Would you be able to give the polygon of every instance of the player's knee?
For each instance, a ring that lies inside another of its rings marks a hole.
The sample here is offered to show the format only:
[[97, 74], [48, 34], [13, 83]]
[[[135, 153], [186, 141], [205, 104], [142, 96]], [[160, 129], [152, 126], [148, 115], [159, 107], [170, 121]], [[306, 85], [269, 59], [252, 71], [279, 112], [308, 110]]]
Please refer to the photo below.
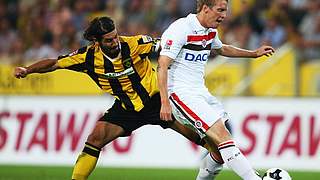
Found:
[[229, 132], [225, 127], [224, 124], [219, 124], [215, 123], [217, 124], [212, 125], [206, 133], [208, 140], [213, 143], [217, 145], [219, 145], [221, 143], [232, 139], [232, 138]]
[[98, 121], [95, 127], [91, 133], [88, 137], [87, 142], [97, 147], [102, 148], [107, 144], [114, 140], [115, 139], [125, 134], [125, 132], [123, 128], [115, 124], [110, 123], [108, 122], [104, 122]]
[[90, 134], [87, 139], [87, 142], [97, 147], [102, 148], [104, 147], [104, 145], [111, 141], [111, 139], [110, 141], [107, 135], [106, 136], [105, 128], [104, 128], [97, 126], [96, 126]]
[[102, 135], [98, 135], [100, 134], [96, 132], [93, 132], [88, 136], [87, 141], [87, 142], [97, 147], [101, 148], [105, 145], [103, 145], [104, 143], [104, 139]]

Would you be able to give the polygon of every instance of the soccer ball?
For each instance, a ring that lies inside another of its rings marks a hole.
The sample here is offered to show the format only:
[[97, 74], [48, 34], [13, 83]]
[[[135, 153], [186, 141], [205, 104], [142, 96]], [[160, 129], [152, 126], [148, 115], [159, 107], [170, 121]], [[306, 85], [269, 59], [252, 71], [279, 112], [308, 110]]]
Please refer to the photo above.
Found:
[[268, 169], [265, 174], [264, 174], [262, 179], [265, 180], [292, 180], [288, 172], [280, 168], [270, 168], [272, 169]]

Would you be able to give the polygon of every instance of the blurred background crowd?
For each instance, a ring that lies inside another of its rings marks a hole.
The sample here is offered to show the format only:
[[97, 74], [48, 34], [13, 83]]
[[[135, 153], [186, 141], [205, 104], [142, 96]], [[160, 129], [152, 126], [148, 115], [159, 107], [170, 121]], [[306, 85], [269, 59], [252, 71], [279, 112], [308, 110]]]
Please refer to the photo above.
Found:
[[[82, 38], [82, 34], [89, 21], [98, 16], [102, 16], [106, 15], [111, 17], [116, 21], [119, 33], [123, 35], [127, 35], [148, 34], [154, 37], [159, 37], [169, 24], [178, 18], [195, 12], [196, 6], [196, 0], [0, 0], [0, 63], [13, 64], [25, 64], [36, 59], [49, 57], [53, 58], [76, 49], [88, 43]], [[227, 19], [219, 29], [220, 37], [225, 43], [229, 43], [239, 47], [252, 49], [257, 47], [262, 44], [268, 44], [277, 48], [287, 42], [292, 43], [299, 51], [299, 62], [309, 61], [320, 58], [320, 0], [271, 0], [267, 1], [263, 0], [229, 0], [229, 14]]]

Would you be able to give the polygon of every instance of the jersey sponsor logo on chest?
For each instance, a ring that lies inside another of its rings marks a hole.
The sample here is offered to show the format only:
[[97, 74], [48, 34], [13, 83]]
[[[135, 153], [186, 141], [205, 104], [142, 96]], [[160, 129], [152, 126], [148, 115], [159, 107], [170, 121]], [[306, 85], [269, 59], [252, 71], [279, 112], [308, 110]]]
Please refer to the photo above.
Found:
[[207, 61], [208, 59], [208, 54], [206, 53], [201, 54], [201, 53], [196, 54], [190, 53], [185, 53], [184, 59], [188, 61], [195, 61], [193, 62], [202, 61]]
[[125, 71], [111, 73], [99, 74], [99, 77], [105, 79], [115, 79], [120, 78], [126, 76], [128, 76], [135, 73], [134, 69], [132, 68], [134, 67], [130, 67], [130, 68], [123, 70]]

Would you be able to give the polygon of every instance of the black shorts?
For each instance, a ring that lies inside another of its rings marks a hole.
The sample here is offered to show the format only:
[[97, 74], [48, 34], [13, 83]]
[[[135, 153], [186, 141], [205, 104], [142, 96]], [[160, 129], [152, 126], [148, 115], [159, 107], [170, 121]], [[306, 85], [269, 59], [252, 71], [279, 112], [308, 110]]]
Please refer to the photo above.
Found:
[[145, 125], [159, 125], [163, 128], [168, 128], [172, 122], [172, 121], [168, 122], [160, 119], [160, 111], [161, 105], [160, 96], [159, 92], [151, 97], [151, 100], [145, 105], [143, 109], [138, 112], [134, 111], [129, 111], [125, 109], [121, 106], [121, 102], [119, 100], [115, 100], [115, 102], [111, 108], [105, 113], [102, 119], [99, 120], [104, 121], [106, 121], [117, 125], [121, 127], [125, 130], [125, 135], [123, 136], [129, 136], [132, 132], [133, 131]]

